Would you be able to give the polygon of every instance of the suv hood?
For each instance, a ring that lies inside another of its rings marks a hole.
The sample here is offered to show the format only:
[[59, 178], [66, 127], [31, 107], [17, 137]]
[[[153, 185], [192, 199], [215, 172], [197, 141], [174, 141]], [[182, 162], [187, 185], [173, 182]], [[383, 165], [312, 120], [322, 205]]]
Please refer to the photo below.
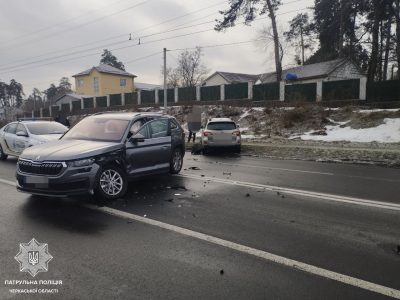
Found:
[[123, 144], [119, 143], [81, 140], [58, 140], [43, 144], [26, 148], [20, 156], [21, 159], [25, 159], [39, 161], [65, 161], [81, 159], [91, 157], [113, 151], [123, 148]]

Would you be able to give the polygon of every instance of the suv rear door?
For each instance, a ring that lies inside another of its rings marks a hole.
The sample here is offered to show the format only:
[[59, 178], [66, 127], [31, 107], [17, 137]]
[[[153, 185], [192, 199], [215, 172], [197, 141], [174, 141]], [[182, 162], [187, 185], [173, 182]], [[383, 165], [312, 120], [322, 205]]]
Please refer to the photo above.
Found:
[[147, 123], [137, 132], [144, 137], [144, 141], [133, 143], [128, 140], [126, 144], [126, 156], [128, 163], [127, 173], [132, 176], [142, 174], [155, 173], [165, 169], [169, 169], [169, 164], [171, 153], [171, 138], [170, 131], [168, 128], [168, 118], [158, 118]]

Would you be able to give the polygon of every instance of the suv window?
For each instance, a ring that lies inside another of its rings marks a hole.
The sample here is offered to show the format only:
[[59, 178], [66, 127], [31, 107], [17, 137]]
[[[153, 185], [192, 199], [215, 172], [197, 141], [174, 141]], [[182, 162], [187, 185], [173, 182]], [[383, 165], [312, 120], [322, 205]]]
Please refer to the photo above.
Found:
[[149, 125], [151, 129], [151, 138], [155, 138], [166, 137], [168, 134], [168, 119], [158, 119], [160, 120], [156, 120], [149, 123]]
[[17, 125], [17, 123], [13, 123], [9, 125], [8, 125], [6, 129], [5, 128], [5, 132], [9, 133], [14, 134], [16, 133]]
[[174, 119], [170, 119], [170, 129], [173, 130], [177, 129], [178, 127], [177, 121]]
[[149, 127], [148, 125], [144, 126], [137, 132], [137, 134], [141, 134], [145, 139], [149, 139], [150, 138]]
[[236, 126], [234, 122], [211, 122], [207, 124], [207, 129], [212, 130], [235, 130], [236, 128]]

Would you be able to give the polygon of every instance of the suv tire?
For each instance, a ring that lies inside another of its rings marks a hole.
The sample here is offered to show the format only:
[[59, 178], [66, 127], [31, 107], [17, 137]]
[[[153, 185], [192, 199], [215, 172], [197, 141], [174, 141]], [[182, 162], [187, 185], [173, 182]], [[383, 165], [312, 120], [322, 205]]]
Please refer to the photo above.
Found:
[[1, 143], [0, 145], [0, 160], [6, 160], [8, 156], [8, 155], [5, 154], [2, 148]]
[[171, 156], [170, 163], [170, 173], [173, 174], [177, 174], [181, 171], [183, 163], [183, 156], [182, 151], [180, 148], [176, 147], [173, 151]]
[[100, 169], [96, 178], [96, 182], [95, 183], [96, 187], [95, 191], [96, 195], [106, 200], [115, 200], [122, 197], [126, 194], [127, 190], [128, 183], [126, 175], [122, 169], [115, 165], [106, 165]]

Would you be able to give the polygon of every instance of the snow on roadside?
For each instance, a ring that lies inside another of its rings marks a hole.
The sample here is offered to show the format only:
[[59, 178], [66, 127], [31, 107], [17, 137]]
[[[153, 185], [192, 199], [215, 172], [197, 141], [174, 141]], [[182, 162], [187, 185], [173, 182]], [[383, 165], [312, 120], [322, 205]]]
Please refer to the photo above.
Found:
[[381, 112], [395, 112], [400, 111], [400, 109], [367, 109], [363, 110], [357, 110], [353, 112], [364, 113]]
[[312, 132], [305, 133], [299, 137], [303, 140], [310, 140], [331, 142], [338, 141], [361, 142], [366, 142], [393, 143], [400, 143], [400, 118], [391, 119], [391, 118], [384, 119], [384, 123], [376, 127], [359, 129], [354, 129], [350, 127], [341, 128], [341, 125], [326, 126], [327, 130], [326, 131], [327, 135], [312, 135]]

